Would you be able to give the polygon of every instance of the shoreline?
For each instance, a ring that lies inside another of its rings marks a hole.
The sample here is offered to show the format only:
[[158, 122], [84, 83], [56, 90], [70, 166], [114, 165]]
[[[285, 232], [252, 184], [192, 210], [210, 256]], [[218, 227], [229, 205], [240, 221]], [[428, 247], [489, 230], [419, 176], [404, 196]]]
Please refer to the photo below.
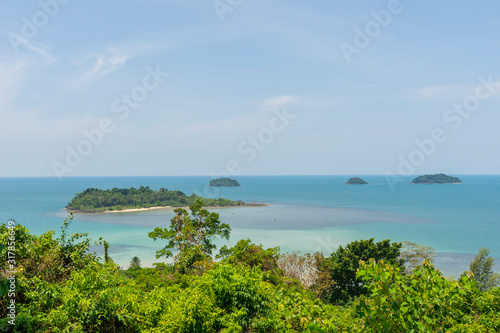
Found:
[[[155, 210], [173, 210], [178, 208], [189, 209], [189, 206], [178, 207], [168, 206], [157, 206], [159, 207], [139, 208], [134, 208], [119, 210], [115, 210], [111, 211], [107, 210], [102, 212], [87, 212], [75, 210], [71, 210], [66, 208], [62, 209], [69, 212], [73, 212], [76, 214], [99, 214], [120, 213], [139, 212]], [[225, 209], [229, 208], [250, 207], [264, 207], [269, 206], [272, 204], [264, 203], [250, 203], [246, 203], [242, 205], [228, 206], [206, 206], [202, 208], [209, 209]]]

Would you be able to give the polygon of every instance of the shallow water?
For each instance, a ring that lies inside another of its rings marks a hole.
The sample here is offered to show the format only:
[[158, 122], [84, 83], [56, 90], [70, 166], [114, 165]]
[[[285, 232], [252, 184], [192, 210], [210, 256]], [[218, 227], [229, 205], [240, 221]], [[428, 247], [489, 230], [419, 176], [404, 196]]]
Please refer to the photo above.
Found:
[[[398, 241], [406, 240], [434, 247], [439, 253], [436, 263], [446, 275], [457, 275], [466, 270], [473, 254], [481, 247], [489, 247], [493, 256], [500, 257], [500, 176], [464, 176], [462, 185], [411, 185], [406, 182], [397, 184], [394, 192], [387, 184], [384, 176], [361, 176], [373, 185], [353, 186], [343, 185], [350, 176], [243, 176], [237, 178], [242, 186], [238, 188], [206, 188], [210, 177], [107, 177], [67, 178], [62, 182], [52, 178], [0, 178], [0, 217], [3, 222], [13, 218], [38, 235], [50, 228], [58, 230], [67, 213], [61, 210], [75, 194], [89, 187], [108, 188], [148, 185], [154, 189], [162, 187], [181, 190], [188, 194], [194, 193], [238, 200], [272, 203], [268, 207], [241, 207], [218, 209], [221, 219], [232, 227], [230, 245], [242, 238], [249, 238], [268, 247], [280, 246], [282, 251], [323, 252], [327, 254], [353, 240], [371, 238]], [[81, 232], [89, 231], [96, 240], [101, 236], [109, 242], [113, 259], [122, 266], [127, 266], [132, 256], [139, 256], [145, 265], [158, 261], [154, 257], [155, 251], [163, 245], [148, 238], [147, 233], [157, 226], [167, 226], [174, 213], [168, 210], [109, 214], [78, 214], [70, 230]]]

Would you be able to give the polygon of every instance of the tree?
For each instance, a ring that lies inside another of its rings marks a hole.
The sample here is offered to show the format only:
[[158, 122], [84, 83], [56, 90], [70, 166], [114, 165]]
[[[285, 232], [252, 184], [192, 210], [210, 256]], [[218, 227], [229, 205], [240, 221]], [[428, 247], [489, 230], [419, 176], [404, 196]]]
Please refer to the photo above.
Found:
[[156, 241], [158, 239], [164, 239], [168, 241], [167, 245], [162, 249], [157, 251], [156, 257], [173, 257], [177, 270], [185, 273], [192, 268], [195, 262], [211, 259], [211, 255], [216, 246], [212, 241], [218, 236], [229, 239], [230, 229], [229, 225], [221, 222], [217, 213], [211, 213], [203, 208], [203, 202], [198, 199], [195, 203], [190, 206], [190, 214], [184, 209], [179, 208], [174, 210], [176, 216], [171, 219], [170, 227], [166, 228], [157, 227], [147, 235]]
[[223, 246], [216, 257], [222, 259], [226, 262], [232, 264], [239, 263], [244, 264], [250, 267], [260, 267], [262, 271], [278, 271], [279, 247], [264, 249], [262, 244], [258, 245], [252, 243], [250, 239], [241, 239], [233, 248], [227, 248], [227, 246]]
[[340, 246], [336, 252], [332, 253], [329, 259], [330, 263], [332, 283], [330, 289], [330, 302], [335, 303], [342, 303], [346, 302], [353, 297], [361, 295], [366, 293], [363, 280], [356, 276], [360, 261], [368, 261], [373, 258], [377, 262], [383, 259], [386, 262], [402, 268], [404, 263], [399, 257], [402, 243], [390, 243], [390, 239], [375, 243], [373, 238], [370, 239], [351, 242], [344, 247]]
[[141, 262], [142, 261], [138, 258], [140, 257], [134, 256], [131, 261], [130, 264], [129, 268], [140, 268]]
[[109, 245], [110, 244], [105, 241], [103, 241], [104, 251], [104, 257], [105, 263], [107, 263], [111, 261], [111, 259], [108, 254]]
[[403, 260], [405, 264], [405, 273], [408, 274], [412, 272], [415, 268], [422, 265], [425, 260], [427, 260], [431, 263], [434, 262], [434, 248], [406, 241], [404, 241], [401, 248], [400, 253], [399, 259]]
[[[448, 330], [455, 322], [460, 322], [470, 311], [471, 296], [474, 292], [474, 285], [472, 280], [465, 276], [458, 282], [448, 280], [427, 260], [410, 275], [402, 274], [400, 267], [392, 266], [381, 261], [377, 263], [372, 258], [368, 263], [362, 262], [357, 275], [365, 282], [370, 295], [358, 298], [355, 303], [355, 308], [358, 314], [363, 318], [365, 328], [369, 332], [486, 332], [486, 330]], [[476, 321], [480, 315], [474, 313], [472, 322]]]
[[314, 263], [317, 270], [317, 276], [314, 284], [311, 289], [316, 293], [318, 297], [324, 301], [329, 302], [332, 298], [332, 287], [333, 283], [332, 278], [332, 262], [329, 257], [325, 257], [321, 252], [317, 252], [313, 255], [315, 263]]
[[500, 284], [500, 274], [493, 272], [494, 258], [489, 257], [490, 251], [486, 248], [481, 248], [475, 258], [470, 264], [470, 270], [473, 274], [478, 288], [483, 291], [485, 291], [496, 286]]
[[317, 267], [317, 254], [313, 255], [308, 253], [303, 255], [299, 252], [294, 251], [293, 253], [287, 253], [281, 254], [278, 261], [278, 265], [280, 269], [284, 271], [285, 276], [295, 279], [299, 280], [304, 287], [308, 289], [315, 285], [318, 279], [318, 273], [319, 271]]

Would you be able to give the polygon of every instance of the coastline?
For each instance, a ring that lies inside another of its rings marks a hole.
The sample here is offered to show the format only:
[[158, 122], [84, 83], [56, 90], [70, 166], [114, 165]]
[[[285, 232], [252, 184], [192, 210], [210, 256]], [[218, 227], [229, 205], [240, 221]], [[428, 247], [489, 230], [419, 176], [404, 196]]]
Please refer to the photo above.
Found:
[[[157, 206], [159, 207], [139, 208], [132, 208], [128, 209], [118, 210], [109, 211], [109, 210], [101, 212], [86, 212], [75, 210], [70, 210], [66, 208], [62, 209], [69, 212], [73, 212], [77, 214], [98, 214], [119, 213], [140, 212], [154, 210], [173, 210], [179, 208], [188, 209], [188, 206], [179, 207], [167, 206]], [[228, 208], [249, 207], [264, 207], [269, 206], [272, 204], [264, 203], [259, 203], [249, 202], [251, 203], [246, 203], [242, 205], [230, 206], [206, 206], [203, 208], [210, 209], [224, 209]]]

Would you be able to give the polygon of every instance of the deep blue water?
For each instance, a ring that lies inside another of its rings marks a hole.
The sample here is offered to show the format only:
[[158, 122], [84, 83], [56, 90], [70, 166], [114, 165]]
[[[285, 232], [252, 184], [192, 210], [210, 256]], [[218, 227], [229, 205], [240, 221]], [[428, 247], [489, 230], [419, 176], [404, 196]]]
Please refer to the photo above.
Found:
[[[0, 221], [5, 223], [9, 219], [14, 219], [38, 235], [49, 229], [58, 230], [67, 213], [62, 210], [75, 194], [89, 187], [105, 188], [149, 186], [154, 189], [163, 187], [206, 196], [271, 203], [270, 207], [219, 209], [221, 219], [232, 227], [231, 244], [242, 238], [249, 238], [266, 246], [280, 246], [282, 251], [299, 250], [303, 252], [321, 251], [329, 253], [352, 240], [371, 238], [399, 241], [406, 240], [434, 247], [440, 254], [436, 264], [446, 275], [457, 275], [466, 269], [471, 258], [482, 247], [489, 247], [492, 256], [500, 257], [500, 176], [457, 175], [464, 181], [462, 185], [411, 185], [406, 182], [397, 184], [393, 190], [388, 186], [384, 176], [360, 176], [372, 184], [365, 186], [348, 186], [343, 184], [350, 176], [242, 176], [236, 177], [242, 186], [238, 188], [207, 188], [210, 177], [102, 177], [66, 178], [61, 182], [56, 178], [0, 178]], [[77, 215], [71, 230], [81, 232], [89, 231], [95, 239], [102, 236], [110, 243], [114, 260], [125, 267], [132, 256], [138, 255], [145, 265], [155, 262], [154, 253], [162, 245], [149, 239], [146, 234], [157, 226], [166, 226], [173, 215], [171, 211], [158, 210], [145, 212], [90, 215]]]

